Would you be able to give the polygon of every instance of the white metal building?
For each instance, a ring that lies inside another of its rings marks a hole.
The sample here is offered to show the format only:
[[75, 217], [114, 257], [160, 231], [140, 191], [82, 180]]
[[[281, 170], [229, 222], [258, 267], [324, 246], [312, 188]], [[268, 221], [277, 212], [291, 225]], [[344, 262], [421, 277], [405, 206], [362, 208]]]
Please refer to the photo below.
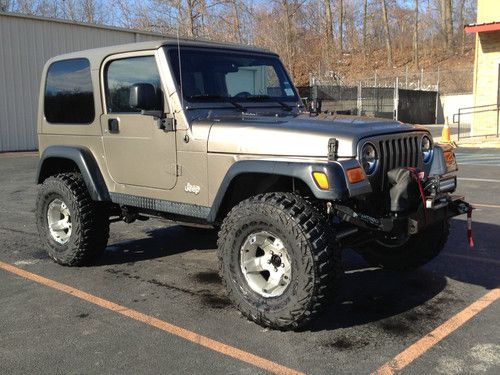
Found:
[[0, 12], [0, 152], [10, 151], [31, 150], [37, 149], [36, 122], [40, 77], [44, 63], [51, 57], [64, 53], [91, 48], [142, 41], [161, 39], [162, 35], [133, 30], [85, 24], [53, 19]]

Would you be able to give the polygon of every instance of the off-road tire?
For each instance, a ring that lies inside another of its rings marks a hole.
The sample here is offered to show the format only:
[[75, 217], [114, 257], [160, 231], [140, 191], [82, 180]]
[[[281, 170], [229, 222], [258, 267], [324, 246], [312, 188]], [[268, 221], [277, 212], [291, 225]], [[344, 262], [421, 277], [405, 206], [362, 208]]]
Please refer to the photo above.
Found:
[[388, 247], [378, 242], [374, 242], [366, 245], [359, 250], [364, 259], [372, 266], [380, 266], [386, 269], [403, 271], [415, 269], [427, 263], [436, 257], [443, 248], [447, 241], [449, 234], [449, 220], [443, 221], [430, 226], [422, 232], [410, 237], [403, 245], [395, 247]]
[[[263, 326], [281, 330], [295, 330], [305, 326], [315, 317], [330, 300], [339, 284], [342, 275], [341, 252], [334, 239], [333, 233], [327, 224], [326, 219], [303, 198], [292, 193], [268, 193], [253, 197], [241, 202], [231, 210], [223, 222], [218, 239], [218, 251], [220, 275], [224, 283], [231, 301], [247, 318]], [[289, 253], [292, 272], [291, 281], [281, 296], [274, 297], [264, 297], [250, 288], [240, 268], [240, 249], [245, 238], [251, 234], [262, 230], [273, 232], [282, 240]]]
[[[106, 247], [109, 236], [109, 216], [104, 203], [92, 201], [82, 177], [79, 173], [63, 173], [47, 178], [39, 189], [37, 198], [36, 209], [37, 225], [40, 237], [47, 250], [50, 257], [59, 264], [67, 266], [75, 266], [88, 265], [100, 255]], [[65, 203], [71, 213], [72, 229], [71, 235], [68, 241], [63, 244], [56, 242], [50, 233], [47, 216], [48, 205], [55, 199], [60, 199]]]

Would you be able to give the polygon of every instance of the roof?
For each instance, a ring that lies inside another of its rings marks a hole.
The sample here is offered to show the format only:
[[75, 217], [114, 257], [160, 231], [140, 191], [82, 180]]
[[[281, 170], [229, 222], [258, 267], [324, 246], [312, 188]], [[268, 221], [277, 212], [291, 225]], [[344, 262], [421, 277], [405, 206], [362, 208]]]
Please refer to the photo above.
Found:
[[493, 22], [477, 24], [473, 24], [465, 25], [465, 31], [468, 33], [478, 33], [487, 32], [500, 31], [500, 21], [496, 22]]
[[159, 49], [164, 46], [197, 47], [254, 52], [270, 54], [276, 54], [267, 49], [250, 46], [227, 43], [222, 43], [196, 39], [175, 38], [171, 37], [160, 40], [130, 43], [73, 52], [53, 57], [46, 63], [49, 64], [57, 60], [76, 58], [87, 58], [90, 62], [92, 66], [99, 66], [104, 59], [110, 55], [128, 52], [151, 50]]

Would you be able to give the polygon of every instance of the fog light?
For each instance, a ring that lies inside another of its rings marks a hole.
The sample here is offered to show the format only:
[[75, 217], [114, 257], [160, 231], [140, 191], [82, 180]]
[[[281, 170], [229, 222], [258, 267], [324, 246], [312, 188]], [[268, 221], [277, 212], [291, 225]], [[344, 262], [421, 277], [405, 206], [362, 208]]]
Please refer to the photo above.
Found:
[[352, 184], [362, 181], [365, 179], [365, 174], [362, 168], [360, 167], [354, 167], [356, 168], [351, 168], [346, 171], [346, 174], [349, 182]]
[[328, 190], [329, 188], [329, 184], [328, 179], [325, 173], [321, 172], [313, 172], [312, 174], [315, 181], [318, 187], [323, 190]]

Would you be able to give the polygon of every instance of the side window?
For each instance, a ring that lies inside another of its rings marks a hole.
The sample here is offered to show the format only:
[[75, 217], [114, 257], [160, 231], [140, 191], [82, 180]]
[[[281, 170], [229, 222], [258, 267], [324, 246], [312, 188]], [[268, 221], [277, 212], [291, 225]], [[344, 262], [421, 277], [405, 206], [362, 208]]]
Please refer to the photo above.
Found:
[[104, 74], [105, 84], [106, 105], [108, 113], [135, 113], [140, 111], [129, 106], [129, 101], [130, 89], [132, 85], [140, 83], [148, 83], [154, 86], [156, 93], [156, 102], [152, 108], [155, 110], [163, 110], [163, 98], [160, 81], [160, 77], [154, 56], [143, 56], [141, 57], [134, 57], [115, 60], [111, 61], [107, 66]]
[[95, 118], [94, 100], [90, 70], [90, 65], [88, 59], [71, 59], [54, 62], [48, 69], [45, 87], [44, 108], [44, 112], [46, 120], [51, 123], [74, 124], [90, 124]]

